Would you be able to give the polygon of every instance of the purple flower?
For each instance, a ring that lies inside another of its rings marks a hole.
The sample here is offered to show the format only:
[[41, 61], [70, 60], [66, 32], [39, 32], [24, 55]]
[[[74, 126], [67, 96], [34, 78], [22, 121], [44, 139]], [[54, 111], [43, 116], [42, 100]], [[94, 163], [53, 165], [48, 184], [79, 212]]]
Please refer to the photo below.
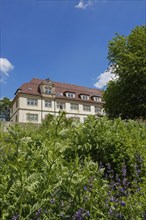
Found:
[[137, 173], [140, 173], [142, 171], [139, 169], [137, 169]]
[[112, 196], [110, 199], [110, 202], [114, 202], [115, 200], [114, 196], [113, 198]]
[[139, 186], [136, 191], [137, 192], [141, 190], [141, 188]]
[[122, 201], [119, 203], [123, 206], [127, 206], [126, 205], [124, 201]]
[[110, 216], [113, 212], [112, 208], [110, 208], [109, 212]]
[[85, 186], [83, 187], [85, 191], [87, 190], [87, 186]]
[[126, 175], [127, 170], [126, 169], [126, 165], [124, 165], [122, 169], [122, 174], [124, 178]]
[[56, 200], [52, 199], [50, 201], [51, 204], [54, 204], [56, 202], [54, 201]]
[[126, 191], [122, 188], [119, 189], [121, 193], [124, 193]]
[[100, 161], [99, 165], [99, 169], [105, 168], [104, 167], [101, 161]]
[[90, 215], [90, 212], [88, 210], [85, 215], [87, 217], [91, 216]]
[[112, 170], [111, 169], [111, 165], [108, 163], [107, 165], [106, 163], [108, 171]]
[[41, 214], [42, 210], [41, 208], [37, 210], [36, 215], [38, 218]]
[[90, 216], [90, 212], [85, 210], [84, 208], [81, 208], [77, 211], [76, 212], [73, 216], [72, 219], [75, 220], [83, 220], [85, 216], [88, 217]]
[[17, 220], [17, 216], [13, 216], [12, 219], [13, 220]]

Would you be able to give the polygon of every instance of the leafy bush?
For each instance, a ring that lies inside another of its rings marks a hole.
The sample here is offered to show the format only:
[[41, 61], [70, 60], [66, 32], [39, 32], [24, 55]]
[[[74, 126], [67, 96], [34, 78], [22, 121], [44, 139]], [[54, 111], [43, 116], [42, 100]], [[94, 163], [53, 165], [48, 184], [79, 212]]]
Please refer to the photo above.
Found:
[[112, 220], [117, 219], [144, 219], [144, 214], [146, 214], [146, 204], [145, 200], [146, 188], [146, 177], [145, 173], [146, 159], [146, 127], [144, 123], [129, 121], [126, 122], [119, 119], [113, 121], [103, 118], [88, 117], [87, 121], [83, 124], [66, 118], [65, 113], [62, 113], [57, 117], [49, 115], [40, 127], [35, 128], [30, 125], [27, 129], [20, 126], [12, 126], [7, 133], [2, 133], [1, 138], [0, 161], [0, 219], [47, 219], [53, 220], [62, 219], [70, 220], [99, 219], [105, 220], [110, 219]]

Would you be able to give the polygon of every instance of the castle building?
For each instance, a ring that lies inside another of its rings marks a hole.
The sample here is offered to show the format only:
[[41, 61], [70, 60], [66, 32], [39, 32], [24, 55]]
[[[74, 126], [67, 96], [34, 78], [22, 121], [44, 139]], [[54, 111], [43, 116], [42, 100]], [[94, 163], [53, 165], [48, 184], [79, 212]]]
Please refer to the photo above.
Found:
[[33, 78], [30, 82], [24, 83], [21, 87], [16, 90], [15, 96], [12, 102], [10, 113], [10, 121], [14, 122], [29, 123], [27, 122], [36, 123], [41, 123], [44, 118], [49, 114], [58, 115], [61, 110], [65, 111], [67, 117], [70, 117], [81, 122], [85, 122], [84, 121], [88, 115], [103, 115], [103, 110], [102, 91], [92, 88], [86, 88], [86, 87], [69, 84], [58, 82], [54, 82], [49, 79], [45, 79], [45, 80]]

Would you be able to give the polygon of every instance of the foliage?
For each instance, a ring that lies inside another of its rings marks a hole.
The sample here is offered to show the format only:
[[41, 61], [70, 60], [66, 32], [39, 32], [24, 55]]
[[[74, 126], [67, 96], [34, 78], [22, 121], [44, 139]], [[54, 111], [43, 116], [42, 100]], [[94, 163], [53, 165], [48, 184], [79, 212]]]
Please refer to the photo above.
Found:
[[5, 117], [6, 121], [9, 121], [10, 115], [10, 106], [11, 102], [9, 98], [5, 97], [4, 98], [0, 100], [0, 115], [4, 117]]
[[109, 83], [104, 95], [105, 105], [105, 110], [110, 118], [115, 118], [119, 116], [124, 119], [130, 119], [141, 118], [146, 119], [146, 59], [146, 26], [138, 26], [131, 31], [131, 33], [127, 37], [116, 34], [116, 36], [109, 43], [109, 49], [108, 58], [112, 67], [113, 71], [118, 77], [116, 80]]
[[102, 219], [100, 220], [115, 219], [144, 219], [144, 214], [146, 214], [146, 204], [145, 200], [146, 186], [146, 176], [145, 172], [146, 160], [146, 127], [144, 123], [131, 121], [124, 122], [119, 119], [111, 121], [106, 118], [97, 118], [90, 116], [84, 124], [66, 118], [65, 113], [61, 113], [57, 117], [49, 115], [40, 127], [35, 128], [30, 124], [28, 128], [21, 127], [17, 125], [10, 127], [8, 132], [1, 135], [0, 164], [0, 218], [3, 220], [16, 219], [43, 219], [60, 220], [62, 219], [71, 220]]

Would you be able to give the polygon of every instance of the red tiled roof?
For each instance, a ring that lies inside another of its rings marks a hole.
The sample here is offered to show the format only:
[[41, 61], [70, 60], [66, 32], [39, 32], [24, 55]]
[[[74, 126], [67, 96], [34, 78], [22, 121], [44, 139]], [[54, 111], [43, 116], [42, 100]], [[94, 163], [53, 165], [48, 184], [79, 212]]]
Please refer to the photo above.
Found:
[[[75, 97], [77, 97], [73, 99], [76, 100], [80, 99], [80, 94], [89, 95], [90, 97], [90, 101], [92, 101], [91, 97], [94, 96], [102, 96], [103, 91], [93, 88], [89, 88], [81, 86], [70, 84], [58, 82], [53, 82], [53, 83], [55, 86], [55, 92], [57, 93], [61, 93], [64, 95], [62, 96], [58, 96], [58, 98], [64, 98], [69, 99], [63, 94], [66, 92], [71, 92], [75, 93]], [[27, 94], [32, 95], [41, 95], [39, 89], [39, 85], [46, 82], [46, 80], [39, 79], [35, 78], [33, 78], [29, 83], [25, 83], [18, 89], [15, 94], [17, 94], [17, 91], [19, 91], [19, 93]]]

